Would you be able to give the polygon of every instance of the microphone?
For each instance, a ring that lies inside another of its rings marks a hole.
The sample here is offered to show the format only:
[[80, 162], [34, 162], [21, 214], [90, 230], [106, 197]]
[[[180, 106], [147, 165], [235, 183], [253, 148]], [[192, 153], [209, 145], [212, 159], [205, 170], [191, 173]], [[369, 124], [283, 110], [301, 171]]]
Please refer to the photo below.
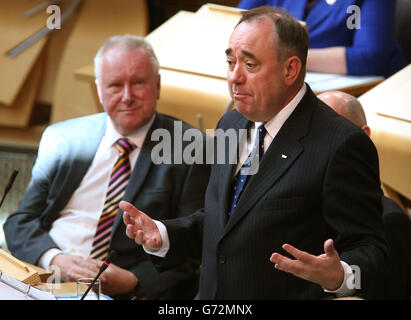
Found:
[[4, 201], [6, 196], [10, 190], [12, 186], [19, 171], [15, 169], [12, 174], [10, 178], [3, 194], [3, 196], [0, 202], [0, 207], [1, 207]]
[[88, 293], [95, 283], [96, 281], [103, 272], [110, 266], [111, 262], [111, 260], [115, 257], [116, 253], [115, 249], [114, 251], [113, 249], [109, 254], [107, 258], [104, 260], [102, 265], [101, 266], [99, 271], [96, 276], [93, 280], [92, 282], [84, 293], [80, 300], [82, 300], [86, 297]]

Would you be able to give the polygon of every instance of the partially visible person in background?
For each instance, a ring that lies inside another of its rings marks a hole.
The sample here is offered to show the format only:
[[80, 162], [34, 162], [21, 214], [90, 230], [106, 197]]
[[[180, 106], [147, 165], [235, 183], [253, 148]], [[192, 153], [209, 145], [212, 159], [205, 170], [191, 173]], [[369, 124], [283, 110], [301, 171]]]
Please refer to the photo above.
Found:
[[[383, 211], [383, 218], [388, 246], [388, 259], [386, 275], [384, 282], [380, 287], [382, 299], [411, 299], [411, 221], [407, 215], [396, 202], [384, 196], [382, 197]], [[343, 92], [335, 91], [321, 93], [317, 97], [327, 104], [335, 111], [361, 128], [367, 135], [371, 136], [371, 130], [367, 123], [365, 113], [360, 102], [355, 97]]]
[[244, 9], [249, 9], [265, 5], [281, 7], [293, 15], [298, 19], [306, 22], [309, 32], [310, 41], [307, 62], [307, 72], [316, 72], [356, 75], [380, 75], [388, 77], [405, 67], [407, 63], [398, 44], [394, 40], [395, 29], [395, 9], [396, 1], [350, 0], [300, 0], [296, 1], [288, 0], [242, 0], [237, 7]]

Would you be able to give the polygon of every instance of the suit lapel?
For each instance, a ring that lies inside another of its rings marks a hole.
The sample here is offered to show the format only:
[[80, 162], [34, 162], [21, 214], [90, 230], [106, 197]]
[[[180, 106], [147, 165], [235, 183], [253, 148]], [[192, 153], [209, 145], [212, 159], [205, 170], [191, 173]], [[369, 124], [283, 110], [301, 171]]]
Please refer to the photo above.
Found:
[[299, 140], [306, 135], [309, 129], [310, 120], [313, 110], [313, 103], [309, 101], [312, 100], [314, 95], [307, 85], [307, 92], [299, 104], [280, 130], [263, 157], [257, 173], [251, 177], [240, 198], [236, 208], [228, 222], [225, 228], [225, 235], [241, 220], [243, 216], [250, 212], [255, 205], [267, 192], [287, 170], [291, 166], [296, 163], [296, 161], [304, 149]]
[[[69, 171], [67, 175], [69, 178], [65, 187], [63, 188], [64, 192], [63, 196], [68, 198], [60, 202], [65, 205], [80, 184], [83, 178], [91, 164], [106, 130], [106, 114], [99, 114], [93, 119], [88, 119], [86, 123], [89, 130], [87, 132], [87, 139], [84, 139], [84, 136], [80, 136], [78, 144], [75, 145], [66, 156], [69, 161]], [[84, 133], [84, 129], [83, 127], [78, 130]], [[84, 126], [86, 122], [81, 122], [80, 125]], [[71, 130], [76, 130], [75, 128]]]

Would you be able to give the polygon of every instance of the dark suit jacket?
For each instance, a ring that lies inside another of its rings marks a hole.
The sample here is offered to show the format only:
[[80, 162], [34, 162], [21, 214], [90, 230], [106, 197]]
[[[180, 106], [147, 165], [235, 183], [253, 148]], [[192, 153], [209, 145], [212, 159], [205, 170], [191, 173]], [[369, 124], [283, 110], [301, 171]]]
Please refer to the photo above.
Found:
[[[57, 246], [50, 237], [48, 233], [54, 221], [59, 218], [59, 213], [65, 206], [80, 183], [92, 161], [105, 131], [106, 113], [66, 121], [53, 125], [46, 130], [42, 138], [36, 163], [33, 169], [31, 182], [16, 212], [11, 214], [4, 225], [4, 229], [8, 247], [14, 256], [35, 265], [45, 251]], [[174, 137], [174, 118], [165, 115], [157, 114], [153, 124], [148, 133], [129, 182], [124, 199], [130, 202], [155, 219], [162, 219], [179, 217], [189, 214], [203, 206], [204, 195], [209, 176], [209, 167], [205, 165], [170, 164], [154, 165], [151, 160], [151, 151], [158, 142], [151, 141], [151, 133], [158, 128], [166, 129]], [[163, 274], [159, 274], [141, 247], [125, 236], [125, 228], [120, 210], [113, 225], [111, 248], [117, 251], [117, 256], [113, 263], [134, 273], [138, 278], [146, 296], [150, 298], [190, 298], [193, 293], [187, 292], [175, 292], [180, 284], [192, 280], [196, 264], [187, 263]], [[191, 127], [184, 122], [182, 126], [184, 132]], [[183, 141], [183, 146], [189, 143]]]
[[405, 212], [401, 209], [397, 203], [387, 197], [383, 197], [383, 218], [388, 246], [388, 261], [385, 280], [383, 285], [381, 285], [381, 299], [402, 299], [409, 300], [411, 297], [411, 223], [410, 219]]
[[[202, 251], [202, 263], [199, 299], [300, 299], [324, 297], [325, 293], [320, 286], [275, 269], [269, 258], [273, 252], [285, 253], [281, 247], [286, 242], [300, 249], [315, 255], [322, 254], [324, 241], [332, 237], [341, 259], [351, 265], [356, 265], [360, 268], [362, 293], [369, 298], [375, 291], [373, 286], [385, 265], [386, 249], [381, 216], [382, 212], [378, 159], [375, 147], [366, 134], [320, 101], [307, 85], [307, 93], [283, 126], [262, 158], [258, 172], [250, 178], [230, 219], [227, 216], [231, 199], [232, 182], [236, 165], [227, 164], [213, 164], [204, 207], [191, 216], [165, 222], [170, 239], [170, 249], [160, 267], [166, 268], [185, 256], [199, 256]], [[247, 128], [250, 122], [235, 110], [223, 116], [218, 127], [224, 130], [231, 128], [237, 130]]]

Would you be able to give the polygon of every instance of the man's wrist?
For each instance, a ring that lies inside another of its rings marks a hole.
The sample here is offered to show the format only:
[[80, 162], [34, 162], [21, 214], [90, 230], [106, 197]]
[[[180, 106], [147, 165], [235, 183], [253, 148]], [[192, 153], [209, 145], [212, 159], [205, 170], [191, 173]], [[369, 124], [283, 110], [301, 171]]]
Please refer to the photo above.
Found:
[[323, 288], [325, 292], [329, 293], [333, 293], [337, 295], [337, 297], [341, 297], [353, 295], [355, 293], [355, 289], [349, 287], [348, 284], [348, 279], [353, 276], [353, 271], [351, 267], [345, 262], [344, 261], [340, 261], [341, 264], [344, 270], [344, 279], [341, 285], [338, 289], [334, 290], [328, 290], [324, 288]]
[[50, 265], [55, 256], [56, 256], [59, 254], [63, 253], [60, 249], [54, 248], [52, 248], [48, 250], [39, 258], [38, 265], [42, 268], [46, 270], [48, 270], [50, 269]]

